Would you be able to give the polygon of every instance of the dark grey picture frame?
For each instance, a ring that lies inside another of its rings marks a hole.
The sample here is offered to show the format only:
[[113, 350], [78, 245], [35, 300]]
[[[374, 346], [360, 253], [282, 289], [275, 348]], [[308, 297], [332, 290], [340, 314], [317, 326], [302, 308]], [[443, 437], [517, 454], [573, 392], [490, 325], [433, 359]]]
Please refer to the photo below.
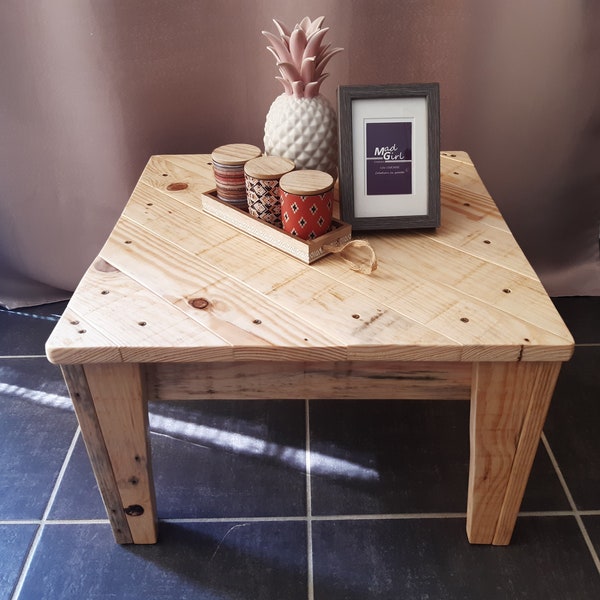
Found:
[[[419, 228], [437, 228], [440, 224], [440, 104], [438, 83], [421, 83], [415, 84], [372, 85], [356, 86], [338, 86], [339, 166], [340, 214], [342, 220], [351, 224], [354, 230], [369, 230]], [[426, 99], [427, 125], [426, 129], [427, 141], [427, 213], [423, 214], [373, 217], [356, 217], [354, 207], [354, 189], [355, 169], [361, 167], [354, 164], [354, 145], [357, 141], [353, 139], [353, 101], [361, 99], [409, 98], [422, 97]]]

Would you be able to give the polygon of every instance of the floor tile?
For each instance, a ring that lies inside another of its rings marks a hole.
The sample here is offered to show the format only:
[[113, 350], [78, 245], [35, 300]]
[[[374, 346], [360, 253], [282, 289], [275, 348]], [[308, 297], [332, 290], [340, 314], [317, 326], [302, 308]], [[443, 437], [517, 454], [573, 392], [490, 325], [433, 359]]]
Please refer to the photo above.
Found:
[[[312, 509], [314, 515], [384, 514], [439, 512], [465, 512], [467, 503], [469, 451], [469, 402], [401, 401], [335, 402], [323, 401], [311, 403], [311, 467]], [[545, 450], [539, 448], [524, 499], [522, 510], [569, 510], [569, 505]]]
[[582, 517], [583, 522], [591, 541], [598, 556], [600, 557], [600, 515], [593, 516], [586, 516]]
[[267, 516], [297, 516], [306, 514], [305, 433], [304, 401], [207, 401], [181, 403], [155, 404], [151, 405], [152, 452], [159, 518], [175, 518]]
[[159, 530], [160, 542], [153, 546], [119, 546], [114, 541], [108, 525], [46, 525], [20, 597], [40, 600], [72, 600], [110, 598], [137, 600], [141, 598], [191, 600], [243, 599], [268, 600], [305, 600], [307, 596], [306, 527], [305, 522], [230, 523], [161, 523]]
[[469, 446], [469, 402], [387, 401], [320, 401], [311, 403], [310, 419], [311, 429], [311, 468], [312, 510], [315, 515], [440, 512], [464, 512], [466, 508]]
[[553, 517], [549, 518], [519, 518], [511, 546], [506, 547], [472, 546], [466, 541], [464, 519], [312, 522], [313, 533], [315, 600], [395, 600], [399, 598], [486, 600], [522, 598], [557, 600], [573, 599], [590, 600], [600, 597], [600, 578], [573, 517]]
[[0, 359], [0, 520], [23, 519], [37, 519], [41, 518], [76, 430], [77, 424], [59, 369], [42, 358]]
[[578, 508], [582, 510], [600, 510], [600, 396], [600, 347], [577, 347], [572, 360], [564, 364], [558, 381], [545, 426], [546, 436]]
[[45, 354], [45, 344], [59, 318], [68, 303], [65, 301], [34, 307], [11, 310], [0, 309], [0, 356], [41, 355]]
[[577, 343], [581, 344], [586, 343], [600, 343], [600, 297], [562, 297], [552, 299], [555, 305]]
[[[151, 403], [150, 412], [152, 459], [159, 519], [261, 516], [305, 516], [306, 510], [304, 402], [218, 401], [220, 402]], [[83, 442], [78, 439], [49, 516], [53, 519], [104, 519], [106, 515]]]
[[10, 598], [17, 582], [32, 541], [37, 529], [36, 525], [0, 525], [0, 566], [0, 598], [5, 599]]
[[106, 519], [107, 515], [102, 500], [92, 469], [82, 437], [79, 435], [48, 516], [52, 520], [75, 520]]

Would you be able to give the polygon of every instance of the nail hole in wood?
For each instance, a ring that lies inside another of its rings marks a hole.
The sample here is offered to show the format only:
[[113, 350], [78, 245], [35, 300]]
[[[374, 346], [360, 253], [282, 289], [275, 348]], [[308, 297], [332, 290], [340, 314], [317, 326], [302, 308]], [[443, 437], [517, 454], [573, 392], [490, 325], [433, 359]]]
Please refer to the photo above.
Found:
[[140, 516], [144, 514], [144, 509], [142, 506], [138, 505], [131, 505], [123, 509], [128, 516], [135, 517]]
[[145, 205], [149, 206], [153, 206], [153, 203], [148, 203]]
[[483, 240], [483, 243], [488, 244], [488, 245], [491, 244], [491, 241], [486, 239], [487, 240]]
[[179, 191], [184, 190], [188, 188], [188, 184], [186, 183], [181, 182], [177, 182], [175, 183], [170, 184], [167, 186], [167, 190], [172, 191]]
[[458, 175], [459, 175], [459, 172], [455, 171], [454, 170], [453, 174]]
[[86, 333], [86, 330], [85, 329], [80, 329], [82, 330], [78, 330], [79, 335], [80, 334], [82, 334]]
[[137, 485], [139, 483], [139, 479], [137, 477], [133, 476], [127, 481], [133, 485]]
[[468, 323], [469, 321], [469, 319], [465, 317], [463, 317], [459, 320], [464, 323]]
[[511, 293], [511, 289], [507, 288], [504, 288], [503, 291], [504, 293], [509, 294]]
[[169, 175], [167, 173], [163, 173], [162, 175], [163, 177], [167, 177]]
[[108, 290], [104, 290], [100, 293], [103, 295], [108, 295], [110, 292]]
[[360, 317], [360, 315], [358, 314], [354, 314], [353, 313], [352, 318], [357, 319], [361, 318]]
[[140, 321], [139, 323], [138, 321], [138, 325], [143, 327], [144, 326], [148, 325], [146, 324], [148, 323], [144, 321]]
[[124, 243], [126, 244], [130, 244], [133, 242], [130, 240], [125, 240]]
[[263, 322], [259, 319], [256, 319], [252, 321], [254, 322], [252, 323], [256, 324], [260, 324]]
[[530, 342], [530, 339], [528, 338], [524, 338], [524, 341], [528, 343]]
[[78, 320], [74, 320], [69, 323], [73, 325], [78, 325], [79, 323], [79, 321]]
[[472, 205], [468, 202], [464, 202], [466, 203], [463, 203], [463, 206], [469, 207]]

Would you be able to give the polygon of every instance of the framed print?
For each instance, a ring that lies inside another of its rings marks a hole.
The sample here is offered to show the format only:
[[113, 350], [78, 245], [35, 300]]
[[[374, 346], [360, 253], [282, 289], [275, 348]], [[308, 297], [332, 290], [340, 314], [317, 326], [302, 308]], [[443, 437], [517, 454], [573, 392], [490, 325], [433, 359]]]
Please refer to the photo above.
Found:
[[415, 228], [434, 228], [440, 225], [440, 155], [439, 126], [440, 122], [439, 87], [437, 83], [402, 85], [340, 86], [338, 90], [340, 172], [339, 177], [341, 218], [352, 225], [353, 230]]

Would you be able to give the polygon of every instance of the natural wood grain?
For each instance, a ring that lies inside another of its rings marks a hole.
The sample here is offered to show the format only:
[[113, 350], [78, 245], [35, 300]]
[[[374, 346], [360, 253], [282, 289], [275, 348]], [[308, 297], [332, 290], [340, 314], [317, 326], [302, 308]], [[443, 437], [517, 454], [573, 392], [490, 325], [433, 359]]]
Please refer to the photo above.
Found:
[[[468, 536], [473, 543], [505, 544], [509, 541], [561, 361], [571, 358], [573, 340], [465, 152], [450, 152], [441, 155], [442, 225], [435, 231], [380, 232], [356, 236], [367, 240], [376, 252], [379, 268], [368, 277], [350, 270], [337, 256], [327, 256], [309, 266], [209, 215], [202, 209], [202, 194], [215, 188], [210, 155], [172, 155], [151, 157], [108, 241], [84, 277], [46, 345], [49, 360], [62, 365], [117, 540], [151, 543], [156, 537], [156, 516], [147, 432], [147, 393], [160, 400], [200, 398], [455, 398], [471, 395], [471, 455], [468, 509]], [[142, 517], [124, 516], [123, 507], [142, 505]]]
[[[107, 450], [122, 504], [134, 544], [151, 544], [157, 541], [157, 526], [155, 496], [152, 473], [148, 426], [148, 412], [143, 387], [143, 379], [138, 365], [130, 364], [107, 364], [103, 365], [85, 365], [85, 372], [100, 428]], [[136, 507], [142, 507], [142, 514], [136, 514]]]
[[471, 378], [471, 365], [467, 363], [413, 363], [351, 362], [272, 363], [271, 362], [244, 362], [191, 364], [174, 363], [153, 365], [148, 371], [150, 399], [159, 400], [228, 399], [388, 399], [424, 399], [465, 400], [469, 398]]
[[471, 404], [471, 454], [469, 474], [469, 490], [467, 514], [467, 532], [471, 543], [496, 544], [508, 544], [512, 533], [531, 467], [534, 459], [542, 428], [561, 363], [522, 363], [481, 363], [474, 365]]
[[79, 366], [64, 365], [61, 369], [75, 409], [82, 435], [113, 531], [116, 541], [121, 544], [132, 543], [133, 539], [118, 489], [117, 483], [101, 426], [99, 422], [94, 402], [83, 367]]
[[519, 438], [508, 482], [493, 541], [494, 545], [505, 545], [509, 544], [534, 460], [542, 431], [561, 366], [560, 363], [539, 363], [527, 364], [523, 363], [521, 367], [525, 372], [524, 377], [531, 388], [523, 385], [521, 393], [525, 396], [529, 391], [530, 397]]

